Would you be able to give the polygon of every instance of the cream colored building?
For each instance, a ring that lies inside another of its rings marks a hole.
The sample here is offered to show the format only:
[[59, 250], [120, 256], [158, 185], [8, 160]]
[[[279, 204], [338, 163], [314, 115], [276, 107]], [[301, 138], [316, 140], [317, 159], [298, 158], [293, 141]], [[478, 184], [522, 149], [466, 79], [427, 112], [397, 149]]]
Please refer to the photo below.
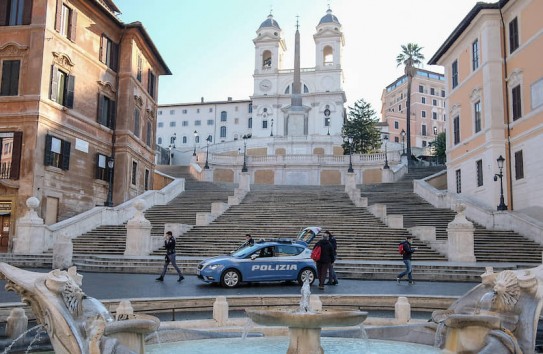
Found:
[[500, 181], [497, 161], [501, 155], [505, 160], [503, 174], [504, 200], [508, 209], [543, 215], [543, 185], [540, 180], [543, 175], [543, 69], [541, 58], [543, 51], [543, 0], [507, 0], [494, 3], [477, 3], [428, 62], [444, 66], [447, 80], [447, 178], [448, 190], [493, 209], [500, 204]]
[[[7, 156], [0, 154], [4, 171], [0, 176], [0, 223], [2, 227], [2, 247], [8, 246], [4, 239], [14, 237], [15, 220], [26, 212], [25, 202], [31, 196], [37, 197], [41, 202], [38, 212], [48, 225], [61, 221], [99, 205], [118, 204], [135, 197], [151, 187], [153, 183], [157, 97], [159, 76], [171, 73], [141, 23], [137, 22], [125, 24], [116, 17], [119, 11], [112, 0], [2, 0], [0, 4], [0, 65], [1, 69], [0, 114], [0, 147], [10, 142], [11, 153]], [[112, 168], [107, 163], [113, 160], [114, 164]]]
[[[412, 154], [416, 156], [429, 156], [433, 154], [430, 148], [436, 138], [437, 134], [445, 131], [447, 118], [445, 105], [446, 89], [445, 75], [421, 69], [418, 69], [412, 81], [411, 100], [411, 144]], [[383, 90], [381, 98], [382, 103], [381, 114], [381, 121], [387, 126], [390, 142], [402, 144], [404, 151], [408, 138], [405, 134], [407, 130], [406, 115], [407, 93], [407, 76], [403, 75], [397, 79]]]

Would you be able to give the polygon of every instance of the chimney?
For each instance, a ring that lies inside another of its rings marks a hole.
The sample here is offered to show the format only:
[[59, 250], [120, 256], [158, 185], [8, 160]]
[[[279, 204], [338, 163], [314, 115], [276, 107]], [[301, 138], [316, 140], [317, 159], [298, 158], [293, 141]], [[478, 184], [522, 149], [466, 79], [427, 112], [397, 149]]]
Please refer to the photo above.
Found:
[[228, 97], [228, 99], [227, 99], [229, 102], [232, 101], [232, 97]]
[[201, 97], [201, 103], [204, 103], [204, 97]]

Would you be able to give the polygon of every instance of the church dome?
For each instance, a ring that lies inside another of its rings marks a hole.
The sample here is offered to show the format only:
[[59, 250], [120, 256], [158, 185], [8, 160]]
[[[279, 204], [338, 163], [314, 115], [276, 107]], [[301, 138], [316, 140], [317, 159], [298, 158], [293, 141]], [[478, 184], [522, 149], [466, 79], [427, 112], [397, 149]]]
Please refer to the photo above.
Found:
[[266, 28], [275, 28], [280, 30], [281, 29], [277, 21], [273, 19], [273, 15], [270, 14], [264, 22], [263, 21], [259, 28], [259, 29]]
[[324, 17], [322, 17], [319, 23], [320, 26], [322, 24], [335, 23], [339, 25], [340, 25], [340, 23], [338, 19], [335, 15], [332, 14], [332, 10], [328, 8], [327, 13]]

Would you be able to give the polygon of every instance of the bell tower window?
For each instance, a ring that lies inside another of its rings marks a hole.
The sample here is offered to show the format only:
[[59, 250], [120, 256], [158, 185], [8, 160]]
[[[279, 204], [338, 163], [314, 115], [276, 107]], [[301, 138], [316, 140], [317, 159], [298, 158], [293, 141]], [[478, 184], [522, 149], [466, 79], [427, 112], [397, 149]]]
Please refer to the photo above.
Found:
[[332, 47], [328, 46], [325, 46], [323, 50], [323, 62], [324, 66], [328, 66], [333, 65], [333, 51]]
[[272, 55], [270, 51], [268, 50], [267, 50], [263, 52], [263, 57], [262, 55], [263, 60], [262, 64], [263, 68], [270, 68], [272, 63]]

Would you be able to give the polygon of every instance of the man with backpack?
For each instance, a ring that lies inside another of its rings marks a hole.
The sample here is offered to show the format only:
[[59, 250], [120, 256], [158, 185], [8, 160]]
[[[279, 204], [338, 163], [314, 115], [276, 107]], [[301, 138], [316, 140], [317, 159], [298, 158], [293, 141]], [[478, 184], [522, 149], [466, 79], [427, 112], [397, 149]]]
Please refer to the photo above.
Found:
[[333, 247], [329, 240], [328, 234], [324, 233], [322, 235], [322, 239], [317, 242], [314, 247], [314, 251], [318, 246], [320, 249], [320, 254], [318, 259], [312, 258], [316, 261], [318, 280], [319, 278], [319, 289], [324, 291], [324, 281], [327, 275], [327, 272], [331, 263], [335, 262], [335, 256]]
[[412, 277], [412, 266], [411, 262], [412, 254], [418, 249], [413, 247], [412, 246], [412, 241], [413, 237], [410, 235], [408, 235], [405, 240], [400, 243], [398, 248], [400, 253], [402, 254], [403, 261], [405, 265], [406, 270], [398, 275], [396, 279], [398, 284], [400, 284], [401, 278], [406, 275], [408, 276], [408, 281], [410, 285], [414, 284]]

